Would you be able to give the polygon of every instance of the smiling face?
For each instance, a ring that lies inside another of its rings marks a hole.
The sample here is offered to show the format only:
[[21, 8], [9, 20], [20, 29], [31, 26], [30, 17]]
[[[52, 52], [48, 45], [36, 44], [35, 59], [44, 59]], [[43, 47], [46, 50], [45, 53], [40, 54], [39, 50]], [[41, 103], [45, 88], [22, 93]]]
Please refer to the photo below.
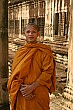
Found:
[[26, 41], [29, 43], [36, 43], [37, 39], [37, 38], [40, 34], [37, 27], [34, 25], [27, 25], [27, 27], [25, 29], [25, 33]]

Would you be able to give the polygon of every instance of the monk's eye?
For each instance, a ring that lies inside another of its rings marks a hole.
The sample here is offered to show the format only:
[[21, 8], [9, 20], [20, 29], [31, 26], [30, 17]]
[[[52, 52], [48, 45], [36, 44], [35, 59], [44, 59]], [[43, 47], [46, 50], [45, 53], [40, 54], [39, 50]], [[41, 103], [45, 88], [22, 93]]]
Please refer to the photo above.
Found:
[[30, 31], [26, 31], [26, 33], [30, 33]]
[[32, 31], [29, 30], [25, 32], [27, 33], [30, 34], [28, 33], [35, 34], [36, 32], [37, 31]]
[[32, 31], [32, 33], [36, 33], [36, 31]]

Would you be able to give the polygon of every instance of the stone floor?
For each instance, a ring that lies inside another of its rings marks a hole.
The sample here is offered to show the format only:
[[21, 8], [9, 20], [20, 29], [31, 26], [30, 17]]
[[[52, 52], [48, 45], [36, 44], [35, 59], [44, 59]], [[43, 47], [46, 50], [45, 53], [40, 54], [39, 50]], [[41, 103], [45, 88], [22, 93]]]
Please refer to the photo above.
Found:
[[62, 110], [63, 102], [63, 97], [60, 95], [56, 96], [52, 94], [50, 97], [50, 110]]

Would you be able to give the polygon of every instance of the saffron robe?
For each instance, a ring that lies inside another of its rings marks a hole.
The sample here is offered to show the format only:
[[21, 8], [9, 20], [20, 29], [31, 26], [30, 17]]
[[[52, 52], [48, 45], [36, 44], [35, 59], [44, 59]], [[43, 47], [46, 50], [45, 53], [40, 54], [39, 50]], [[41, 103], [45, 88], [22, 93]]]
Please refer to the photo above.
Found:
[[[31, 44], [27, 44], [19, 48], [15, 55], [12, 67], [12, 73], [8, 81], [8, 86], [7, 84], [9, 95], [10, 93], [11, 106], [11, 110], [50, 110], [49, 103], [50, 102], [49, 93], [51, 94], [51, 93], [55, 91], [56, 81], [55, 64], [54, 58], [51, 50], [49, 46], [46, 45], [41, 43]], [[29, 85], [36, 81], [40, 83], [40, 84], [33, 92], [34, 95], [35, 93], [35, 97], [31, 100], [26, 100], [22, 95], [19, 88], [20, 88], [21, 83], [28, 85]]]

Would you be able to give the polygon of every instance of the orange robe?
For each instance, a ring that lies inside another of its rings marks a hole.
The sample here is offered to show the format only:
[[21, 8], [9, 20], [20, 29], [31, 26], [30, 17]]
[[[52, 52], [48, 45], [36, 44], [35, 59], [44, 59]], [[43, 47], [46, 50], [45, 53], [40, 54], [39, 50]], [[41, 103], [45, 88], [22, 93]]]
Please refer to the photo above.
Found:
[[[35, 44], [27, 44], [24, 46], [23, 46], [17, 51], [15, 56], [14, 59], [12, 67], [12, 73], [8, 81], [8, 85], [7, 85], [10, 96], [11, 104], [11, 110], [50, 110], [49, 103], [50, 102], [49, 93], [51, 94], [51, 93], [55, 91], [56, 81], [55, 64], [55, 63], [52, 52], [49, 46], [45, 45], [46, 44], [37, 43]], [[26, 84], [28, 85], [33, 83], [34, 82], [36, 81], [40, 83], [40, 87], [39, 85], [33, 92], [35, 95], [35, 97], [31, 100], [26, 100], [25, 97], [23, 97], [19, 89], [21, 84], [21, 83]]]

